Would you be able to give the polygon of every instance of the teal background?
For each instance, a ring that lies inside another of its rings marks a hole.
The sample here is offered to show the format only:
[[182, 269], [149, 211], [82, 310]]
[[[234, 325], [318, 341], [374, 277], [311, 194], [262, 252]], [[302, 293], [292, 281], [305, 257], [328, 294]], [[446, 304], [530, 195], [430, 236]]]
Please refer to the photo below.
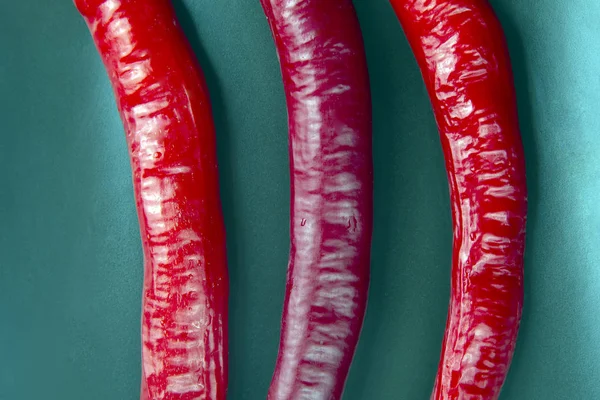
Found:
[[[84, 22], [69, 1], [4, 0], [0, 12], [0, 358], [0, 400], [126, 400], [138, 398], [140, 371], [139, 319], [142, 271], [142, 258], [125, 139], [109, 83]], [[600, 103], [600, 3], [596, 0], [492, 0], [505, 28], [514, 65], [529, 178], [530, 206], [526, 260], [526, 302], [518, 348], [501, 400], [555, 400], [600, 399]], [[451, 234], [448, 194], [441, 149], [430, 106], [415, 61], [387, 0], [355, 0], [368, 52], [374, 105], [375, 215], [371, 292], [365, 325], [343, 400], [428, 399], [436, 368], [448, 301]], [[223, 203], [227, 226], [231, 280], [230, 399], [264, 399], [276, 357], [288, 248], [289, 185], [285, 104], [275, 50], [258, 0], [177, 0], [178, 13], [208, 78], [217, 126]]]

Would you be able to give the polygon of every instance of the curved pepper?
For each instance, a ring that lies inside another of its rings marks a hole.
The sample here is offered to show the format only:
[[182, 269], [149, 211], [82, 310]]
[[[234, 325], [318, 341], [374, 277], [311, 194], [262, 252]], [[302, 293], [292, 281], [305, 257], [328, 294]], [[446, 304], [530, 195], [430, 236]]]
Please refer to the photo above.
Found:
[[142, 400], [174, 399], [181, 400], [203, 399], [214, 400], [225, 399], [227, 383], [227, 309], [228, 284], [226, 265], [225, 233], [220, 204], [214, 130], [207, 88], [194, 56], [177, 23], [173, 9], [168, 0], [75, 0], [76, 5], [87, 23], [110, 78], [124, 126], [130, 154], [134, 188], [144, 255], [144, 272], [142, 330]]
[[454, 232], [451, 297], [443, 347], [432, 400], [467, 399], [493, 400], [498, 398], [513, 355], [520, 321], [523, 297], [523, 261], [527, 200], [524, 158], [518, 123], [515, 93], [508, 52], [500, 24], [486, 0], [390, 0], [400, 21], [420, 67], [433, 107], [439, 129], [446, 162], [451, 197]]
[[268, 395], [269, 400], [299, 399], [334, 400], [340, 398], [358, 339], [364, 316], [368, 290], [372, 220], [372, 195], [371, 114], [370, 91], [362, 37], [351, 0], [307, 0], [301, 1], [261, 0], [272, 31], [280, 61], [288, 109], [291, 182], [291, 246], [279, 352], [275, 371]]

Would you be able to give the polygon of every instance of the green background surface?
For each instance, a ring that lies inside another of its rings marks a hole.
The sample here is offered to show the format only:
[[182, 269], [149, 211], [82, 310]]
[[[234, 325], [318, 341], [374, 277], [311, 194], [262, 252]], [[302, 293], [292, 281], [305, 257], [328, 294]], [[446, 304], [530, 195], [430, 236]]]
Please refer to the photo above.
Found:
[[[3, 0], [0, 7], [0, 400], [126, 400], [138, 398], [140, 371], [140, 311], [142, 256], [125, 139], [108, 80], [85, 24], [69, 1]], [[600, 399], [600, 26], [600, 3], [596, 0], [494, 0], [493, 4], [506, 30], [514, 65], [529, 178], [530, 206], [526, 260], [526, 302], [518, 347], [501, 400], [555, 400]], [[449, 294], [451, 223], [443, 158], [430, 105], [416, 65], [400, 27], [387, 0], [355, 0], [368, 50], [374, 107], [375, 223], [369, 307], [361, 339], [343, 400], [428, 399], [435, 373]], [[264, 399], [276, 357], [288, 248], [289, 185], [286, 112], [275, 49], [258, 0], [190, 0], [176, 3], [180, 18], [207, 75], [217, 127], [223, 203], [227, 227], [231, 280], [230, 399]]]

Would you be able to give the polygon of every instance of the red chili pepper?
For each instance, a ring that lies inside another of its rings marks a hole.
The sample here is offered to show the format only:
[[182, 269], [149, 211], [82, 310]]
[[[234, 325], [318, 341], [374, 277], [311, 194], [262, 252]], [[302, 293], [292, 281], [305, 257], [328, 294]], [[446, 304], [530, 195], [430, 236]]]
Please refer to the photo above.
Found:
[[76, 5], [86, 21], [110, 77], [125, 130], [130, 153], [133, 178], [145, 262], [142, 327], [142, 400], [172, 399], [185, 400], [199, 399], [225, 399], [227, 380], [227, 309], [228, 284], [226, 265], [225, 234], [219, 195], [215, 137], [208, 92], [200, 69], [191, 50], [178, 25], [169, 0], [75, 0]]
[[340, 398], [359, 335], [364, 315], [368, 288], [372, 223], [372, 177], [370, 88], [361, 32], [351, 0], [307, 0], [301, 1], [261, 0], [273, 34], [280, 60], [288, 109], [291, 180], [291, 246], [279, 352], [275, 371], [268, 395], [269, 400], [310, 398], [328, 400]]
[[500, 24], [486, 0], [391, 0], [421, 69], [431, 100], [441, 135], [451, 195], [454, 236], [451, 298], [442, 354], [432, 399], [497, 399], [513, 355], [520, 321], [523, 297], [523, 259], [527, 201], [524, 159], [518, 123], [515, 93], [508, 52]]

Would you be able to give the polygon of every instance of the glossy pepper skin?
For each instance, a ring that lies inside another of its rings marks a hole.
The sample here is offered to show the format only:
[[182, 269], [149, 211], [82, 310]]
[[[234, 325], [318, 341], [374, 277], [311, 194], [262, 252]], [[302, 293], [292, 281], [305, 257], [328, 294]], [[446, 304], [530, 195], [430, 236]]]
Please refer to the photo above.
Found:
[[87, 23], [110, 78], [125, 129], [132, 167], [134, 188], [144, 255], [144, 273], [142, 327], [142, 400], [159, 400], [225, 399], [227, 383], [227, 306], [228, 286], [224, 227], [220, 205], [214, 130], [208, 93], [200, 68], [177, 23], [173, 8], [168, 0], [75, 0], [76, 5]]
[[454, 226], [451, 295], [447, 325], [432, 400], [462, 399], [485, 400], [497, 399], [512, 359], [520, 321], [523, 298], [523, 259], [527, 201], [524, 158], [518, 123], [515, 93], [509, 57], [501, 27], [487, 0], [391, 0], [420, 67], [430, 97], [441, 136], [449, 182]]
[[331, 400], [340, 398], [358, 339], [364, 316], [368, 289], [372, 224], [372, 125], [369, 81], [362, 37], [351, 0], [306, 0], [300, 1], [260, 0], [272, 31], [280, 61], [288, 110], [290, 167], [291, 175], [291, 245], [279, 351], [275, 371], [268, 394], [268, 400], [314, 399]]

